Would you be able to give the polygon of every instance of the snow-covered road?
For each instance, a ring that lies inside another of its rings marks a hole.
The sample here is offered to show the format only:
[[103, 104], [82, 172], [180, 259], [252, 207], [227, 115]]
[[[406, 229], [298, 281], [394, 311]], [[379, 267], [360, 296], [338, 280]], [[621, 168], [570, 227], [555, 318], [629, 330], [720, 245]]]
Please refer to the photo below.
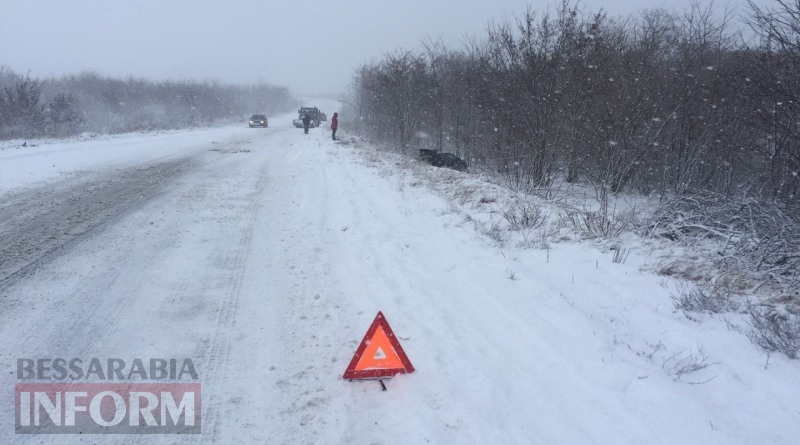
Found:
[[[0, 151], [0, 375], [0, 443], [503, 443], [712, 444], [793, 443], [800, 434], [800, 365], [777, 356], [765, 367], [765, 356], [718, 319], [700, 325], [675, 312], [661, 278], [639, 271], [636, 262], [613, 264], [608, 254], [588, 246], [566, 243], [544, 250], [500, 249], [475, 230], [468, 206], [455, 206], [366, 145], [330, 141], [328, 130], [316, 129], [306, 136], [285, 117], [272, 119], [268, 130], [233, 127], [44, 145]], [[15, 435], [13, 402], [18, 358], [191, 358], [203, 388], [201, 436], [131, 435]], [[346, 382], [340, 378], [373, 317], [382, 310], [418, 371], [390, 379], [385, 393], [376, 382]], [[693, 357], [706, 357], [711, 366], [683, 376], [680, 371]]]

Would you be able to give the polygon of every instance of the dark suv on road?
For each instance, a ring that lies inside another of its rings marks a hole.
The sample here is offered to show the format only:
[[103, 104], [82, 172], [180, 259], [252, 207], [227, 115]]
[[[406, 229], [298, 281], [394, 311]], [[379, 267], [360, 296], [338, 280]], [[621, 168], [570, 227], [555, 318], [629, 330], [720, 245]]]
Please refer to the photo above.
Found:
[[255, 127], [259, 127], [268, 128], [268, 120], [266, 116], [261, 114], [257, 114], [250, 117], [249, 122], [249, 127], [251, 128]]

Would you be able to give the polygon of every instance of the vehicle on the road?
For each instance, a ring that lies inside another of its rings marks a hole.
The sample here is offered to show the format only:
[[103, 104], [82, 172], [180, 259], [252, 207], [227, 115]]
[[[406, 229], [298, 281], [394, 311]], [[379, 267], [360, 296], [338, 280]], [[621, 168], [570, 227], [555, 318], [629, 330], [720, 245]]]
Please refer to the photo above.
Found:
[[262, 114], [255, 114], [250, 117], [249, 122], [249, 128], [259, 127], [268, 128], [268, 120], [266, 116]]
[[321, 118], [322, 112], [316, 107], [301, 107], [298, 111], [298, 119], [293, 120], [293, 125], [298, 128], [303, 128], [304, 125], [302, 120], [303, 116], [309, 116], [311, 120], [310, 127], [319, 127], [322, 119]]

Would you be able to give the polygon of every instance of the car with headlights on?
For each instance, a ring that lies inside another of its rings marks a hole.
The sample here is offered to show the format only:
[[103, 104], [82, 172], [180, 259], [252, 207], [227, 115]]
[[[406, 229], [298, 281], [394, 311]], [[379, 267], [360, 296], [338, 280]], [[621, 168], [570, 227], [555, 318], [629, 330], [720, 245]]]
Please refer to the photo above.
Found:
[[268, 128], [268, 120], [266, 116], [261, 114], [257, 114], [251, 116], [249, 120], [249, 127], [252, 128], [257, 127]]

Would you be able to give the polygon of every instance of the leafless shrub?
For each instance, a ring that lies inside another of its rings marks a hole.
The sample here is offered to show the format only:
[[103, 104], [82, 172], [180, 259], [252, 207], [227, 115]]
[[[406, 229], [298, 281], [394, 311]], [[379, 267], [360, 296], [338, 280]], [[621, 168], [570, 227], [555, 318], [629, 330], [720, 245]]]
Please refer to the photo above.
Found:
[[730, 291], [726, 288], [717, 286], [705, 287], [684, 285], [679, 287], [676, 291], [678, 296], [672, 295], [674, 307], [678, 310], [682, 310], [687, 317], [691, 319], [688, 313], [695, 312], [721, 313], [735, 311], [739, 309], [739, 305], [732, 298]]
[[500, 245], [504, 245], [506, 240], [505, 235], [501, 227], [500, 226], [499, 222], [492, 222], [488, 229], [483, 230], [484, 234], [496, 242]]
[[729, 330], [740, 334], [744, 334], [743, 329], [737, 324], [733, 322], [726, 317], [723, 317], [723, 321], [724, 321], [728, 329]]
[[693, 282], [701, 282], [713, 272], [709, 261], [703, 261], [698, 257], [693, 256], [686, 258], [670, 259], [666, 262], [656, 266], [657, 272], [661, 275], [678, 278]]
[[[673, 376], [675, 381], [680, 380], [685, 375], [706, 369], [710, 366], [718, 363], [709, 361], [708, 355], [702, 346], [698, 346], [697, 351], [687, 350], [683, 350], [668, 357], [662, 358], [662, 369], [668, 369]], [[715, 377], [703, 381], [695, 382], [696, 381], [685, 382], [692, 384], [701, 384], [706, 383]]]
[[754, 308], [750, 310], [750, 321], [751, 329], [747, 334], [748, 338], [756, 345], [770, 352], [778, 351], [792, 359], [796, 359], [800, 350], [800, 316], [789, 312], [783, 312], [771, 307], [758, 309]]
[[575, 231], [586, 234], [592, 237], [601, 238], [617, 238], [629, 225], [630, 219], [602, 212], [588, 211], [583, 212], [568, 212], [565, 218]]
[[620, 263], [624, 264], [626, 262], [627, 258], [630, 253], [630, 249], [618, 246], [614, 249], [614, 255], [612, 259], [612, 263]]
[[526, 230], [539, 228], [547, 221], [548, 215], [544, 215], [540, 207], [532, 204], [518, 204], [516, 207], [504, 212], [504, 217], [508, 222], [513, 230]]
[[550, 248], [550, 238], [547, 233], [542, 232], [539, 236], [538, 239], [538, 244], [539, 248], [549, 250]]
[[648, 237], [659, 237], [686, 242], [697, 239], [715, 239], [720, 243], [716, 264], [723, 269], [739, 268], [766, 276], [786, 291], [800, 289], [800, 219], [779, 202], [748, 195], [747, 190], [742, 190], [736, 198], [706, 191], [674, 198], [664, 203], [640, 229], [641, 234]]
[[569, 228], [578, 233], [584, 235], [589, 236], [591, 235], [585, 228], [580, 217], [580, 212], [573, 212], [571, 211], [563, 214], [559, 214], [559, 227], [564, 228]]
[[517, 243], [517, 247], [524, 248], [546, 249], [550, 249], [550, 235], [546, 231], [542, 230], [538, 230], [533, 233], [527, 232], [522, 232], [524, 238]]

